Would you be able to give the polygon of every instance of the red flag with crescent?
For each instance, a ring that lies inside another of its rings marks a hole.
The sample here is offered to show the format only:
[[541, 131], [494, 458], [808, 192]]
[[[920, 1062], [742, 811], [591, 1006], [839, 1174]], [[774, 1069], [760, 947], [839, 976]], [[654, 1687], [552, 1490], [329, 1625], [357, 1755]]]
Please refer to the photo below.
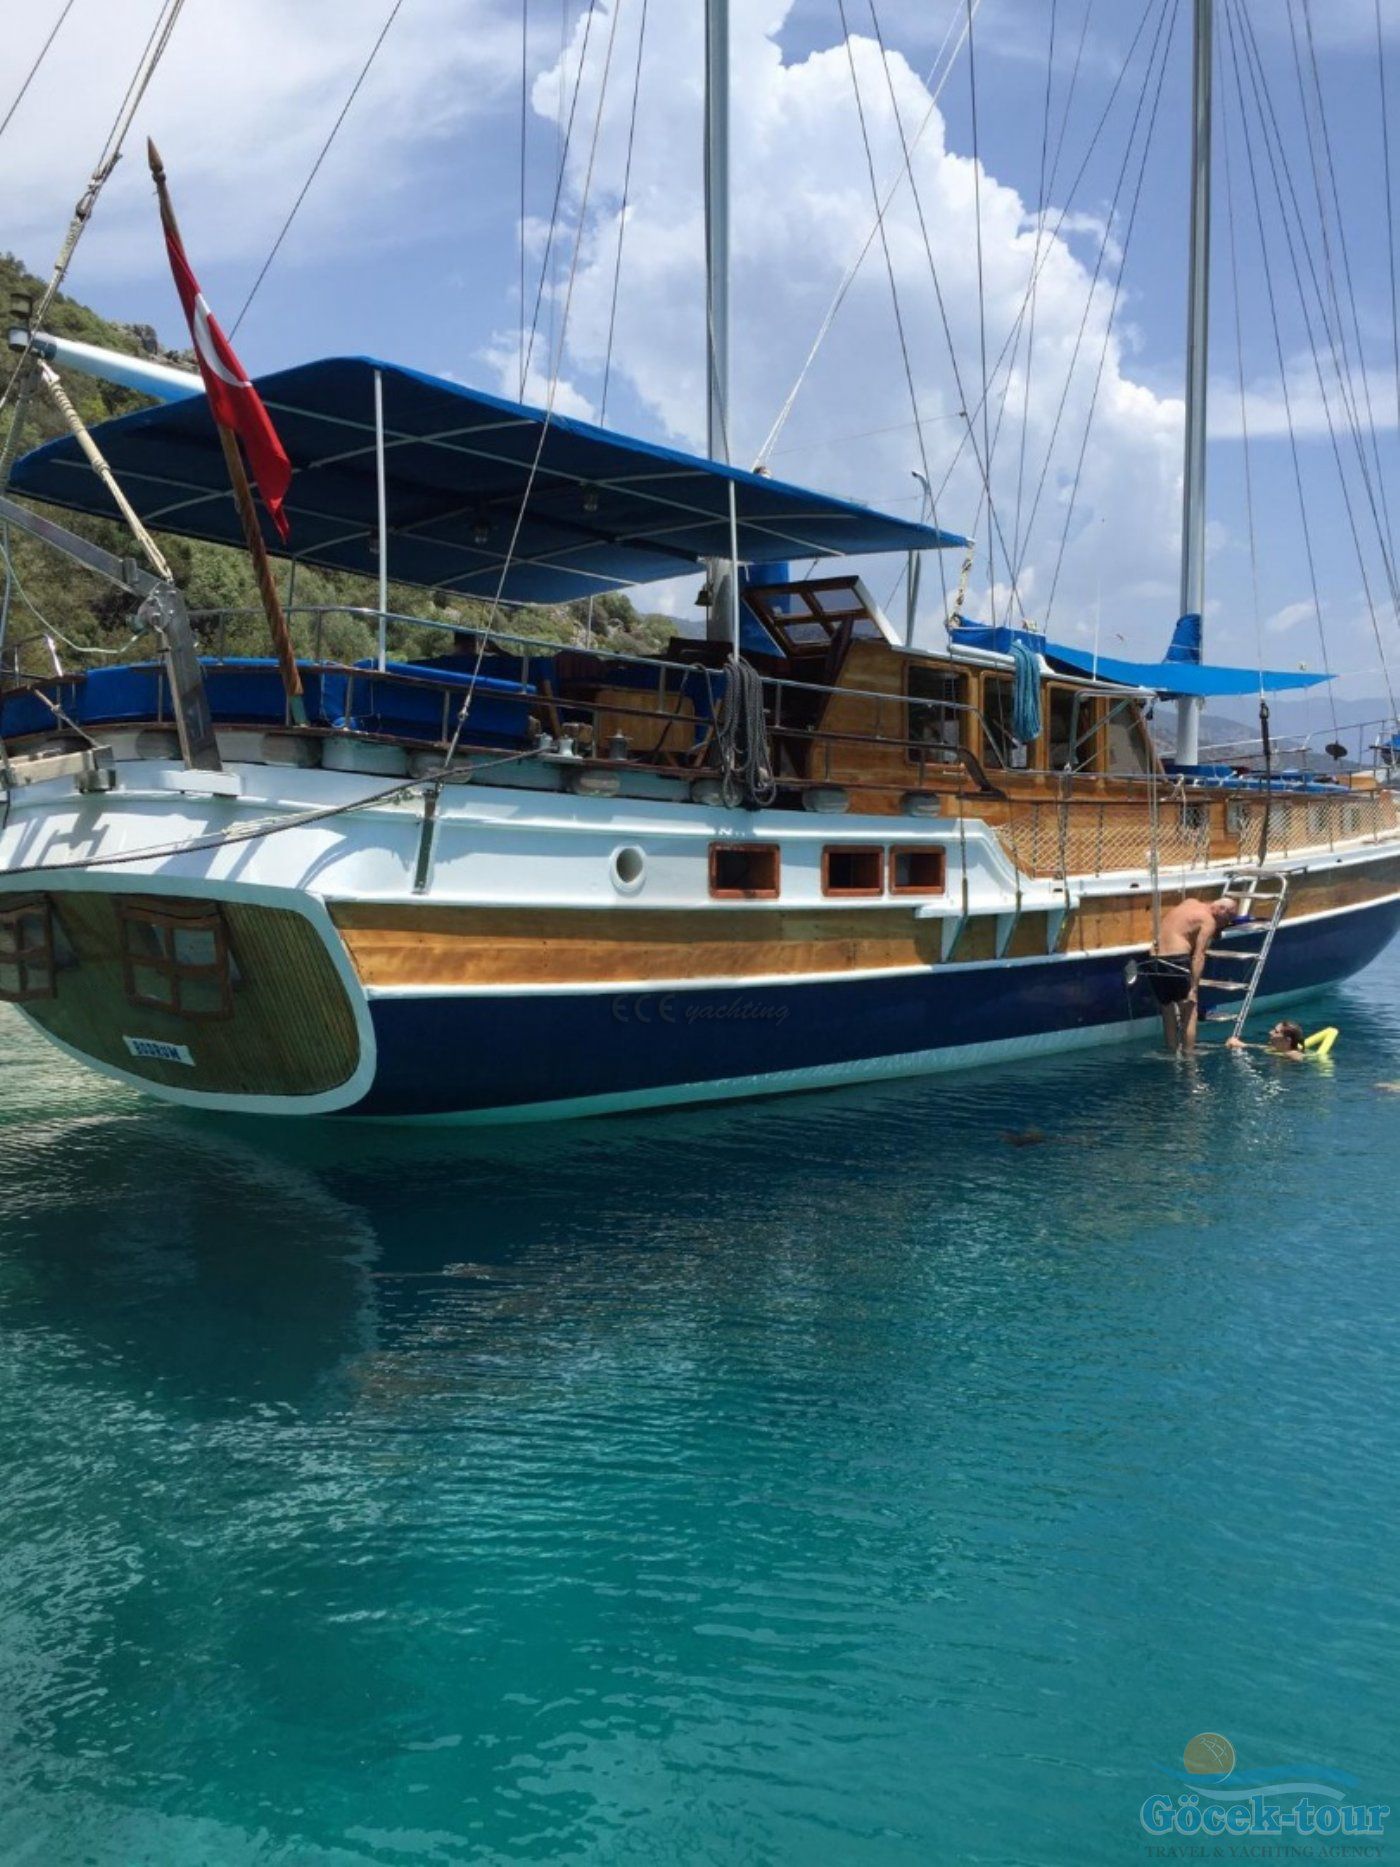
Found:
[[265, 407], [206, 302], [190, 266], [177, 231], [167, 222], [165, 229], [166, 244], [175, 283], [189, 326], [213, 418], [242, 440], [251, 472], [278, 533], [285, 543], [291, 530], [283, 506], [293, 473], [290, 462]]

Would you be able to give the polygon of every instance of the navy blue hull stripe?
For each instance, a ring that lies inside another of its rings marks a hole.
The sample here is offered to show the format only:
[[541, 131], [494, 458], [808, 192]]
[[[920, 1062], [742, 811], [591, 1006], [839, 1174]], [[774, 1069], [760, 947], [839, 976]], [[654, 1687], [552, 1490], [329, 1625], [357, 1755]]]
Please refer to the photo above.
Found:
[[[371, 1091], [349, 1114], [439, 1115], [605, 1096], [868, 1062], [923, 1052], [1089, 1031], [1156, 1014], [1144, 987], [1128, 992], [1123, 957], [1090, 954], [1010, 967], [934, 968], [925, 973], [835, 981], [644, 992], [397, 996], [370, 1001], [380, 1059]], [[1375, 958], [1400, 928], [1400, 899], [1280, 927], [1260, 991], [1266, 997], [1319, 988], [1350, 976]]]

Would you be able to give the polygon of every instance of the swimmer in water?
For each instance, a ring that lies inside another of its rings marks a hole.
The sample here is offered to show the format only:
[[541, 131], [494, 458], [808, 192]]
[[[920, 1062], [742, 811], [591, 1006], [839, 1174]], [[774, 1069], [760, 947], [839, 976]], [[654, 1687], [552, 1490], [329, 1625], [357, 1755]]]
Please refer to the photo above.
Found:
[[1226, 1048], [1238, 1050], [1254, 1049], [1293, 1060], [1306, 1060], [1305, 1035], [1296, 1021], [1280, 1020], [1270, 1030], [1267, 1041], [1260, 1045], [1251, 1045], [1234, 1036], [1227, 1040]]

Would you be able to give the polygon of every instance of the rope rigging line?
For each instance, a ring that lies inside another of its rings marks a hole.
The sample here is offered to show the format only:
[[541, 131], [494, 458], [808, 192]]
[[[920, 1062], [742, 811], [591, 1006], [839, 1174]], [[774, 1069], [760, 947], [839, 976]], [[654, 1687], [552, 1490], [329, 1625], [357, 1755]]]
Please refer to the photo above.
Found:
[[984, 254], [981, 200], [981, 166], [973, 4], [968, 0], [966, 41], [968, 66], [974, 207], [980, 377], [984, 472], [986, 476], [989, 525], [988, 548], [988, 597], [991, 622], [996, 622], [995, 527], [992, 521], [992, 499], [990, 487], [991, 453], [990, 418], [988, 390]]
[[[1028, 554], [1035, 523], [1050, 472], [1110, 242], [1112, 227], [1129, 173], [1139, 128], [1151, 93], [1152, 101], [1125, 235], [1113, 288], [1084, 436], [1051, 591], [1051, 599], [1058, 580], [1070, 515], [1071, 517], [1115, 315], [1123, 281], [1128, 244], [1135, 221], [1164, 82], [1167, 60], [1178, 14], [1179, 0], [1162, 0], [1105, 221], [1104, 237], [1100, 241], [1044, 456], [1027, 518], [1022, 543], [1023, 553]], [[1158, 66], [1155, 93], [1152, 88], [1154, 66]]]
[[[1047, 55], [1046, 117], [1042, 138], [1041, 174], [1036, 221], [1036, 242], [1032, 260], [1027, 337], [1013, 537], [1013, 562], [1019, 567], [1025, 545], [1022, 529], [1024, 484], [1029, 431], [1030, 406], [1034, 364], [1039, 275], [1049, 201], [1053, 193], [1066, 140], [1073, 100], [1082, 64], [1093, 0], [1087, 0], [1048, 175], [1044, 163], [1044, 131], [1048, 129], [1053, 67], [1053, 43]], [[1014, 345], [1003, 400], [1003, 411], [1011, 384], [1020, 337]], [[1052, 34], [1057, 8], [1052, 0], [1051, 15]]]
[[[1365, 426], [1375, 470], [1375, 480], [1391, 577], [1392, 601], [1396, 602], [1394, 538], [1383, 467], [1381, 461], [1369, 373], [1367, 369], [1348, 240], [1338, 184], [1331, 136], [1312, 26], [1311, 0], [1303, 0], [1303, 12], [1320, 138], [1336, 220], [1338, 242], [1355, 346], [1356, 365], [1366, 412]], [[1347, 346], [1346, 324], [1338, 294], [1336, 269], [1333, 263], [1316, 148], [1309, 137], [1309, 150], [1323, 243], [1324, 269], [1337, 323], [1353, 422], [1359, 427], [1359, 404]], [[1301, 98], [1305, 92], [1295, 34], [1293, 48]], [[1294, 34], [1293, 4], [1289, 1], [1290, 34]]]
[[299, 212], [402, 7], [404, 0], [394, 0], [387, 16], [301, 187], [229, 330], [230, 339], [236, 336], [240, 326], [277, 256], [289, 231]]
[[[1045, 84], [1036, 201], [1036, 235], [1031, 264], [1031, 280], [1035, 279], [1043, 240], [1047, 185], [1047, 164], [1058, 11], [1058, 0], [1051, 0], [1048, 23]], [[1019, 552], [1024, 478], [1029, 418], [1036, 312], [1037, 291], [1033, 283], [1030, 287], [1030, 301], [1015, 505], [1013, 524], [1013, 551]], [[1008, 393], [1017, 351], [1013, 348], [1012, 368], [1008, 372]]]
[[1338, 359], [1338, 345], [1330, 327], [1316, 259], [1306, 230], [1284, 138], [1248, 11], [1238, 9], [1240, 35], [1278, 207], [1325, 418], [1369, 607], [1372, 603], [1362, 547], [1321, 362], [1320, 352], [1299, 257], [1300, 246], [1341, 395], [1343, 411], [1356, 454], [1394, 605], [1400, 620], [1400, 589], [1377, 503], [1358, 421], [1348, 398]]
[[[75, 208], [48, 283], [31, 313], [29, 339], [8, 382], [0, 392], [0, 412], [8, 405], [12, 394], [19, 394], [17, 386], [29, 379], [35, 331], [42, 329], [43, 321], [64, 280], [77, 245], [93, 213], [100, 193], [120, 158], [128, 129], [162, 58], [186, 0], [161, 0], [159, 12], [85, 189]], [[18, 436], [15, 421], [0, 450], [0, 465], [7, 465]], [[0, 470], [0, 482], [6, 477]]]
[[75, 0], [66, 0], [61, 11], [20, 85], [14, 98], [0, 123], [0, 138], [4, 135], [68, 16]]
[[[1236, 350], [1237, 380], [1242, 442], [1242, 461], [1251, 580], [1253, 618], [1260, 679], [1261, 705], [1264, 699], [1263, 672], [1265, 659], [1256, 526], [1246, 389], [1242, 302], [1236, 228], [1235, 193], [1228, 111], [1220, 115], [1224, 175], [1225, 215], [1230, 264], [1232, 307]], [[1218, 41], [1214, 54], [1217, 69], [1224, 64]]]
[[630, 200], [630, 192], [644, 50], [648, 18], [649, 0], [641, 0], [639, 28], [621, 198], [618, 217], [618, 232], [601, 389], [599, 425], [605, 424], [618, 310], [625, 234]]
[[893, 313], [918, 445], [926, 474], [928, 470], [920, 409], [897, 280], [887, 231], [885, 214], [881, 205], [873, 151], [844, 0], [838, 0], [838, 9], [867, 171], [889, 286]]
[[[922, 240], [960, 406], [959, 416], [946, 418], [964, 422], [964, 437], [970, 444], [982, 478], [982, 498], [986, 501], [1005, 556], [1009, 556], [1005, 539], [1000, 530], [1000, 517], [992, 503], [986, 463], [977, 446], [976, 435], [966, 414], [967, 399], [922, 196], [912, 162], [912, 145], [907, 142], [884, 37], [875, 0], [869, 0], [872, 24], [880, 54], [893, 116], [899, 137]], [[926, 423], [919, 420], [916, 407], [917, 441], [930, 513], [937, 524], [937, 503], [932, 491], [932, 476], [923, 429]], [[938, 561], [944, 604], [944, 616], [948, 615], [948, 590], [941, 552]], [[1019, 609], [1020, 599], [1013, 580], [1012, 595]], [[980, 499], [974, 532], [980, 522], [982, 503]]]
[[1045, 625], [1047, 630], [1064, 561], [1109, 348], [1112, 340], [1115, 321], [1163, 91], [1166, 71], [1181, 1], [1172, 0], [1170, 24], [1162, 48], [1162, 57], [1122, 244], [1120, 260], [1115, 278], [1081, 443], [1069, 496], [1053, 575], [1045, 606]]
[[[545, 245], [542, 255], [527, 343], [521, 368], [521, 398], [524, 399], [529, 368], [539, 331], [539, 321], [547, 287], [573, 135], [573, 131], [595, 11], [594, 0], [590, 0], [584, 19], [584, 33], [567, 116], [567, 123], [563, 122], [562, 105], [566, 49], [560, 52], [560, 114], [561, 122], [558, 166]], [[552, 325], [548, 348], [551, 358], [555, 347], [554, 334]], [[554, 294], [550, 293], [552, 319]], [[615, 31], [616, 10], [612, 18]]]
[[[1259, 238], [1269, 315], [1279, 373], [1301, 529], [1324, 672], [1330, 676], [1330, 659], [1320, 594], [1313, 541], [1303, 480], [1283, 343], [1250, 123], [1246, 108], [1233, 5], [1227, 0], [1224, 14], [1230, 69], [1238, 104], [1257, 231]], [[1336, 728], [1336, 708], [1329, 677], [1327, 688], [1334, 733]]]
[[[1379, 653], [1384, 654], [1365, 555], [1321, 363], [1288, 210], [1290, 200], [1302, 231], [1301, 217], [1285, 153], [1281, 149], [1283, 178], [1290, 184], [1286, 201], [1271, 125], [1276, 138], [1280, 132], [1246, 11], [1238, 9], [1240, 43], [1243, 48], [1281, 223], [1308, 340], [1324, 416], [1369, 614]], [[1352, 433], [1380, 542], [1381, 550], [1393, 596], [1396, 592], [1394, 576], [1366, 468], [1365, 450], [1354, 427]], [[1304, 248], [1319, 305], [1323, 303], [1310, 250], [1302, 233]], [[1246, 116], [1246, 147], [1253, 148]], [[1236, 12], [1236, 0], [1230, 0], [1230, 12]]]
[[1389, 108], [1385, 71], [1384, 36], [1380, 0], [1375, 0], [1378, 81], [1380, 90], [1380, 110], [1384, 172], [1384, 187], [1387, 221], [1393, 357], [1394, 361], [1397, 429], [1400, 430], [1400, 279], [1397, 274], [1395, 218], [1393, 195]]
[[[1143, 11], [1127, 51], [1117, 67], [1108, 96], [1086, 148], [1044, 250], [1039, 267], [1030, 281], [991, 372], [991, 383], [995, 382], [1028, 313], [1032, 290], [1048, 263], [1115, 104], [1157, 0], [1144, 0]], [[941, 498], [959, 464], [968, 436], [963, 434], [937, 489], [936, 498]], [[980, 414], [980, 408], [970, 412], [973, 419]]]
[[519, 332], [518, 348], [519, 376], [519, 399], [523, 400], [525, 391], [526, 313], [526, 229], [529, 96], [528, 89], [529, 0], [521, 0], [518, 213], [518, 310]]
[[[820, 350], [880, 230], [877, 221], [870, 229], [843, 277], [820, 325], [805, 360], [756, 457], [758, 465], [766, 462], [788, 418]], [[908, 164], [934, 117], [939, 99], [947, 83], [966, 34], [965, 24], [940, 76], [935, 79], [954, 27], [963, 14], [965, 0], [957, 0], [943, 40], [925, 79], [925, 84], [931, 91], [930, 103], [918, 128], [906, 144], [906, 159], [883, 196], [880, 213], [886, 212], [908, 168]], [[982, 0], [973, 0], [974, 14]]]
[[624, 8], [624, 0], [614, 0], [611, 24], [579, 204], [576, 231], [559, 327], [558, 344], [552, 363], [543, 418], [488, 615], [480, 633], [477, 652], [447, 754], [446, 765], [452, 765], [469, 714], [490, 637], [503, 604], [505, 582], [511, 568], [539, 469], [554, 410], [571, 308], [584, 237], [618, 23]]

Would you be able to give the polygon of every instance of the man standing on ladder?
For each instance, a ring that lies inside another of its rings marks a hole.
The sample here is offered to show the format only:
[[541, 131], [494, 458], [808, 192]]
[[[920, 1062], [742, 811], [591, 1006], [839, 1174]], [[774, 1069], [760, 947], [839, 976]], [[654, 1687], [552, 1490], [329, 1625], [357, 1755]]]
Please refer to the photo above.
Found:
[[1137, 976], [1149, 983], [1161, 1011], [1165, 1041], [1170, 1052], [1191, 1052], [1195, 1047], [1198, 1018], [1198, 995], [1209, 949], [1218, 934], [1236, 919], [1239, 907], [1234, 897], [1226, 895], [1210, 903], [1187, 899], [1162, 914], [1157, 952], [1142, 963]]

